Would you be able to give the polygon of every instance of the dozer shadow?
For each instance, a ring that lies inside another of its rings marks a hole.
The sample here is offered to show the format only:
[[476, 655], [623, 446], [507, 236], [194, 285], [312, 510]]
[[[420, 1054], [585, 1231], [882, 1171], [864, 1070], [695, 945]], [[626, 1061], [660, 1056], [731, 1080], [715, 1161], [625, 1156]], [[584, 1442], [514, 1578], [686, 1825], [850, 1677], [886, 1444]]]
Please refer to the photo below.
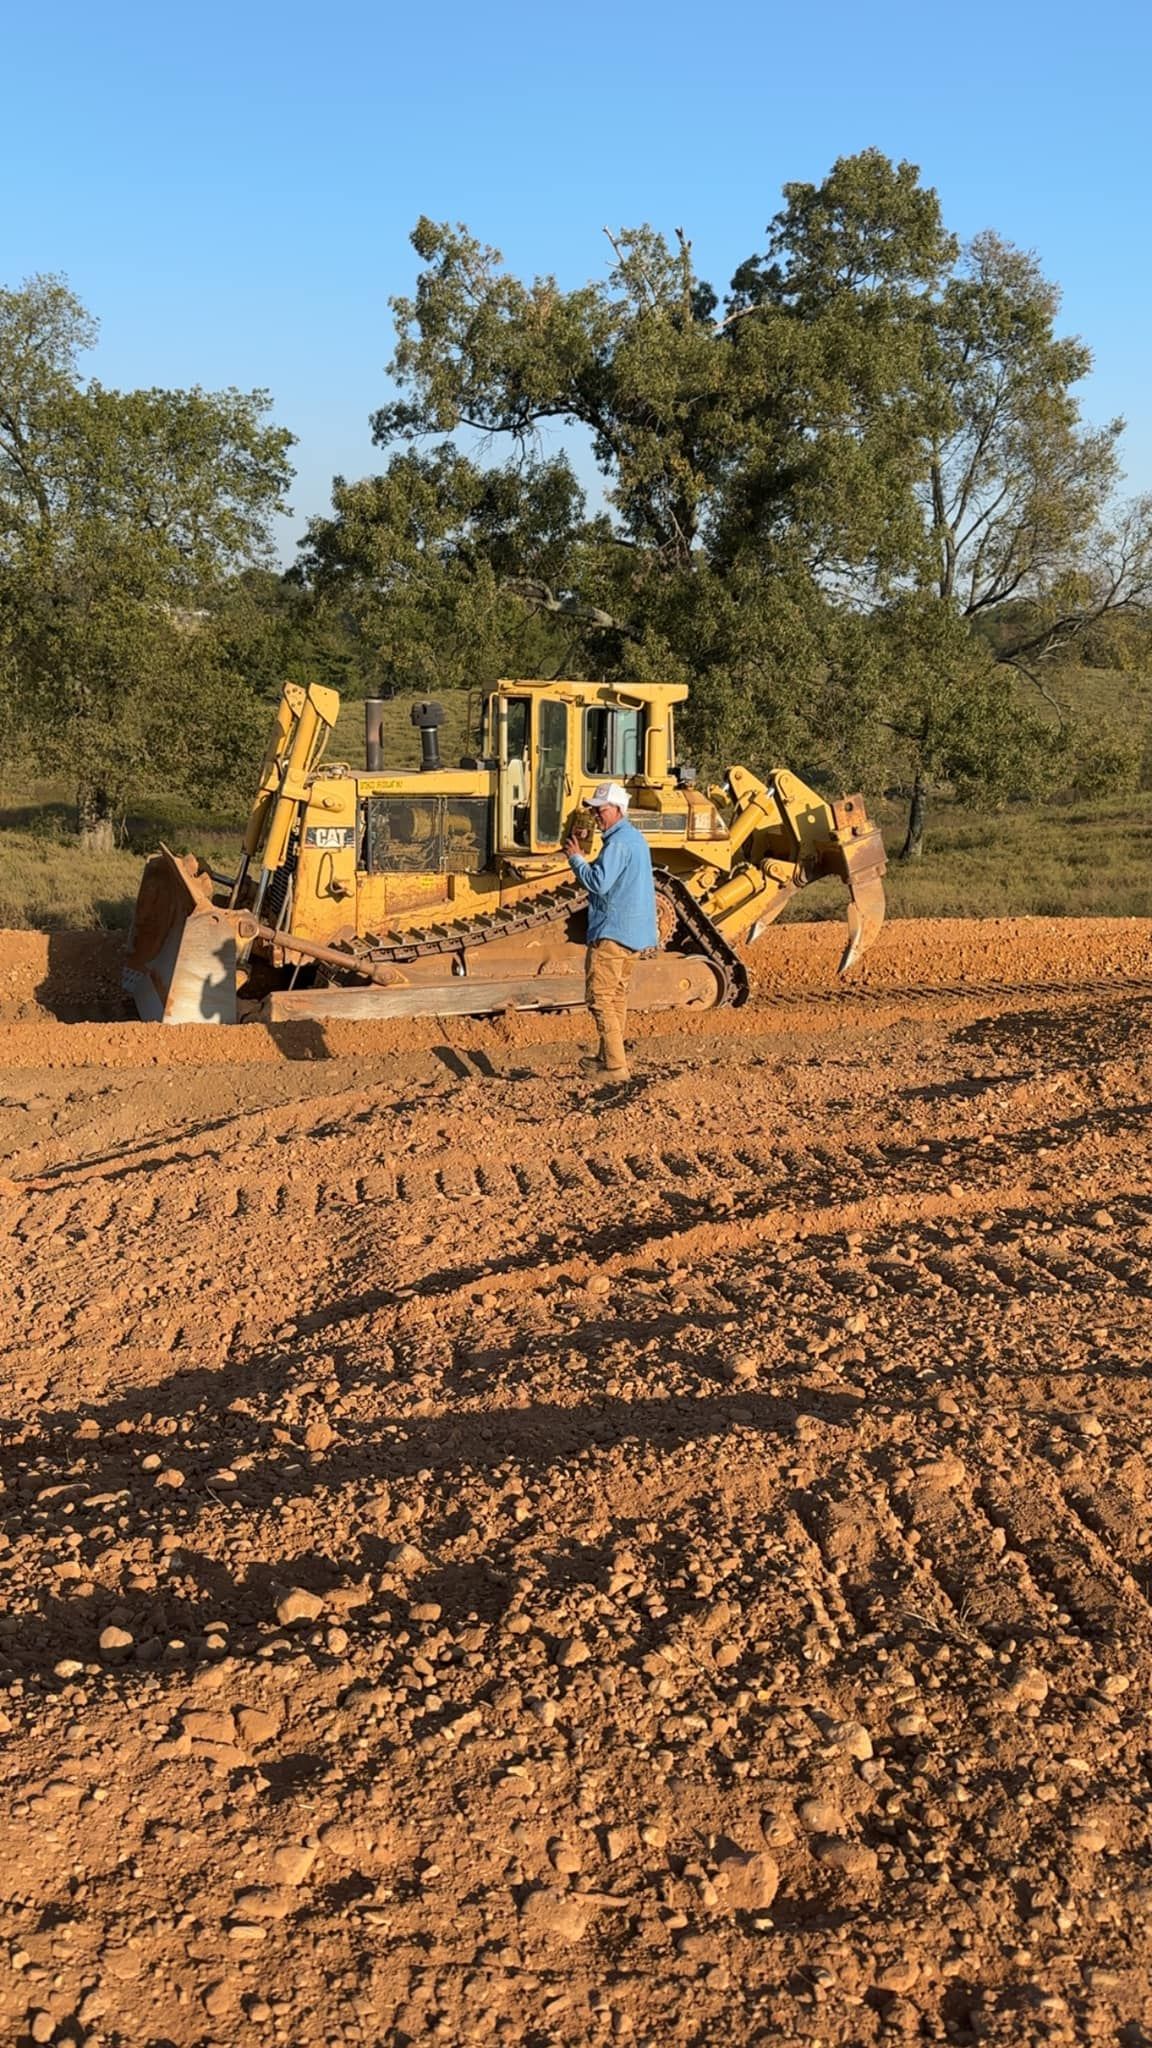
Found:
[[[119, 983], [126, 939], [123, 929], [48, 932], [46, 970], [35, 990], [36, 1005], [60, 1023], [124, 1021], [130, 1014]], [[96, 906], [103, 919], [126, 926], [131, 917], [132, 899], [101, 903]]]

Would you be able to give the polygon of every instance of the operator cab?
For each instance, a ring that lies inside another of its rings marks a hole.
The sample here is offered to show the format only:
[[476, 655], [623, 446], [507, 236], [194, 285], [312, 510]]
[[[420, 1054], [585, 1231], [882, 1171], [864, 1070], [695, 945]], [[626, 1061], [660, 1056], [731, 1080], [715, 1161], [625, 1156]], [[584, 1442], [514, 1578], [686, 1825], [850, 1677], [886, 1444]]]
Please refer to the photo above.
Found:
[[493, 747], [499, 778], [497, 843], [507, 850], [543, 852], [560, 846], [580, 773], [595, 780], [635, 777], [643, 772], [645, 721], [644, 709], [600, 704], [576, 707], [567, 698], [535, 692], [531, 695], [499, 694], [493, 701]]
[[666, 806], [663, 796], [670, 782], [673, 743], [672, 702], [687, 694], [682, 686], [592, 684], [561, 681], [529, 684], [508, 681], [488, 696], [483, 765], [496, 771], [493, 848], [498, 858], [555, 860], [580, 806], [598, 782], [622, 781], [632, 792], [635, 819], [640, 828], [662, 837], [683, 837], [684, 806]]
[[496, 844], [505, 851], [525, 851], [559, 843], [568, 783], [568, 706], [563, 700], [510, 692], [497, 694], [490, 702], [490, 751], [495, 757], [498, 779]]

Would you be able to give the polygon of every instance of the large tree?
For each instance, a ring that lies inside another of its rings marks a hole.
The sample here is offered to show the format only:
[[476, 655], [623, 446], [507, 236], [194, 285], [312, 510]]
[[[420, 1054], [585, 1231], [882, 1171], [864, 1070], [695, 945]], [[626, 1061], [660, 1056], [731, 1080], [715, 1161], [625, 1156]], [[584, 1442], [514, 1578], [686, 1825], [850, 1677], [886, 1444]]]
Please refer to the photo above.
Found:
[[80, 356], [95, 340], [95, 324], [61, 278], [41, 277], [0, 296], [0, 658], [5, 666], [7, 735], [34, 747], [41, 762], [70, 772], [76, 784], [81, 829], [92, 842], [110, 844], [114, 807], [130, 785], [157, 776], [207, 790], [224, 770], [237, 744], [247, 747], [255, 693], [245, 657], [252, 645], [232, 588], [246, 565], [271, 558], [270, 520], [284, 508], [292, 436], [268, 422], [264, 392], [115, 391], [81, 377]]
[[[429, 629], [422, 647], [391, 641], [396, 671], [460, 670], [472, 631], [486, 670], [515, 642], [517, 604], [569, 623], [585, 670], [624, 677], [661, 669], [692, 680], [696, 737], [711, 751], [788, 749], [794, 760], [847, 776], [894, 759], [922, 794], [928, 780], [999, 793], [1035, 782], [1051, 749], [1045, 720], [1021, 712], [1017, 670], [1044, 685], [1044, 665], [1076, 635], [1144, 605], [1150, 585], [1149, 506], [1114, 513], [1119, 423], [1094, 431], [1081, 420], [1075, 392], [1091, 361], [1085, 346], [1056, 332], [1059, 298], [1032, 258], [986, 233], [962, 250], [914, 167], [871, 149], [839, 161], [821, 184], [789, 184], [762, 248], [739, 266], [724, 304], [698, 271], [689, 237], [641, 228], [614, 234], [604, 277], [569, 290], [550, 275], [522, 281], [465, 228], [421, 220], [411, 238], [422, 267], [413, 294], [396, 301], [395, 397], [374, 416], [374, 436], [390, 457], [384, 476], [338, 490], [334, 518], [314, 528], [307, 573], [351, 601], [381, 640], [386, 605], [424, 606]], [[603, 509], [587, 519], [570, 493], [561, 518], [542, 535], [538, 508], [569, 471], [541, 454], [541, 437], [556, 426], [582, 433], [603, 479]], [[487, 470], [448, 445], [468, 432], [505, 459]], [[486, 503], [501, 507], [501, 522], [475, 514]]]
[[503, 673], [547, 673], [564, 664], [565, 654], [588, 611], [565, 589], [585, 524], [583, 495], [566, 460], [526, 461], [515, 467], [482, 468], [447, 442], [426, 453], [406, 449], [394, 455], [384, 474], [353, 483], [335, 479], [332, 517], [312, 520], [300, 559], [300, 576], [323, 596], [325, 612], [354, 621], [363, 673], [375, 691], [458, 689], [491, 683]]

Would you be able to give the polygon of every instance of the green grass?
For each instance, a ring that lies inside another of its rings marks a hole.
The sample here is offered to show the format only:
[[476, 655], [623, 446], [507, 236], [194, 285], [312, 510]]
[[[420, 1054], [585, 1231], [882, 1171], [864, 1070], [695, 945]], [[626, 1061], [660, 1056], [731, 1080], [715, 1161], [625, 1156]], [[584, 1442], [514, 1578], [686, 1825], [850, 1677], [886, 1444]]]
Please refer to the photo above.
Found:
[[[1084, 723], [1120, 726], [1130, 732], [1147, 733], [1152, 730], [1152, 671], [1104, 669], [1075, 664], [1054, 671], [1045, 686], [1066, 711]], [[1022, 705], [1033, 712], [1046, 709], [1046, 700], [1025, 678], [1018, 682]]]
[[120, 852], [105, 856], [83, 855], [76, 849], [34, 835], [0, 830], [0, 927], [8, 929], [119, 929], [128, 926], [141, 864], [136, 857]]
[[[892, 862], [887, 885], [892, 913], [897, 916], [949, 916], [971, 914], [986, 916], [1027, 914], [1041, 916], [1152, 916], [1152, 792], [1042, 807], [1015, 807], [987, 817], [944, 811], [929, 826], [926, 855], [919, 863]], [[887, 833], [888, 844], [899, 847], [900, 833]]]
[[243, 822], [210, 817], [178, 795], [145, 800], [134, 806], [125, 820], [125, 844], [109, 855], [81, 851], [76, 839], [72, 806], [62, 783], [32, 779], [22, 783], [16, 793], [8, 780], [0, 790], [0, 927], [12, 929], [126, 929], [130, 922], [144, 859], [162, 840], [178, 852], [193, 850], [212, 865], [227, 871], [235, 866]]
[[[903, 839], [904, 820], [900, 806], [881, 802], [872, 809], [883, 830], [890, 862], [885, 882], [889, 916], [898, 918], [1038, 916], [1152, 916], [1152, 791], [1134, 795], [1039, 807], [1017, 806], [986, 815], [943, 803], [929, 811], [924, 857], [907, 865], [895, 857]], [[842, 897], [832, 885], [822, 885], [797, 900], [788, 914], [793, 920], [842, 916]]]

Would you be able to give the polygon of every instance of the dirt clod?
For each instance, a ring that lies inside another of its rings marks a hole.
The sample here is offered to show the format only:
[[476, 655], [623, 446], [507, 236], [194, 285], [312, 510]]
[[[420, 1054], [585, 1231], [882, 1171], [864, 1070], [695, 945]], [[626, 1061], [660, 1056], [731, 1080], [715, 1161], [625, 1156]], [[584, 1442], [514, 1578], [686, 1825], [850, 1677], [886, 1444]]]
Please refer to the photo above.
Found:
[[743, 1852], [735, 1851], [724, 1855], [717, 1865], [717, 1880], [724, 1902], [734, 1908], [751, 1912], [766, 1909], [773, 1903], [779, 1884], [779, 1868], [774, 1858], [765, 1851]]
[[276, 1849], [271, 1858], [272, 1874], [280, 1885], [299, 1886], [308, 1875], [316, 1858], [316, 1846], [304, 1844], [285, 1844]]
[[872, 1878], [877, 1868], [876, 1852], [867, 1845], [841, 1837], [824, 1837], [814, 1842], [814, 1856], [823, 1865], [853, 1879]]
[[541, 1886], [528, 1891], [520, 1906], [521, 1923], [526, 1934], [537, 1935], [562, 1944], [573, 1944], [583, 1940], [589, 1925], [589, 1908], [578, 1896], [549, 1887]]
[[284, 1626], [317, 1621], [324, 1614], [324, 1601], [317, 1595], [303, 1588], [293, 1587], [281, 1593], [275, 1603], [276, 1619]]
[[266, 1745], [275, 1739], [281, 1726], [281, 1719], [279, 1715], [260, 1708], [241, 1706], [234, 1711], [235, 1726], [244, 1745], [253, 1749]]

